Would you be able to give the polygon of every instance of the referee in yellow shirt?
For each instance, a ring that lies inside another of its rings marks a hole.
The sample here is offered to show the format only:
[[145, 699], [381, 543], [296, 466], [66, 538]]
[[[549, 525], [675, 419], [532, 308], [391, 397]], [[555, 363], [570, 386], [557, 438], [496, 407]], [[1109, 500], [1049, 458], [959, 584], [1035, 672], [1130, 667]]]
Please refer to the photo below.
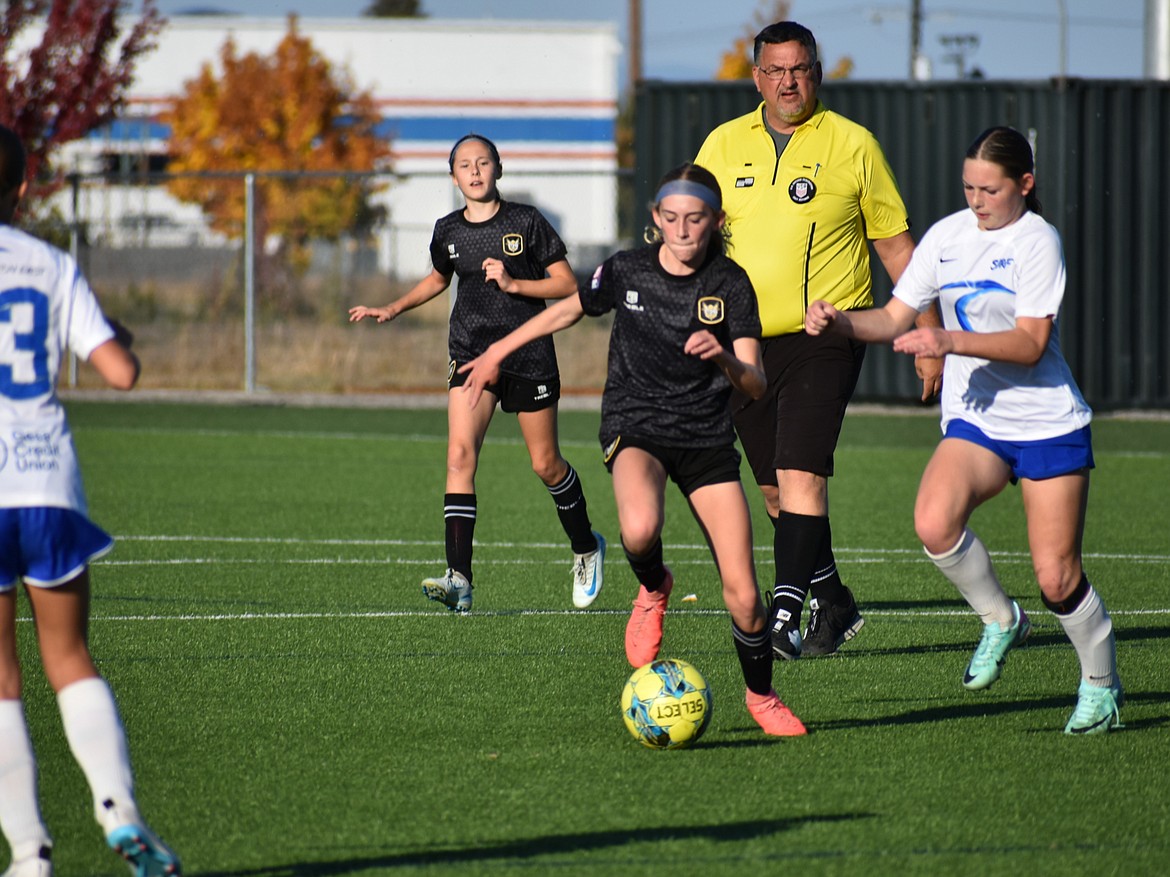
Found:
[[[755, 38], [753, 78], [763, 100], [758, 108], [711, 131], [695, 161], [715, 173], [723, 191], [730, 240], [728, 254], [748, 271], [759, 302], [768, 393], [757, 402], [738, 395], [732, 400], [736, 428], [775, 527], [774, 548], [776, 572], [773, 601], [773, 648], [778, 658], [832, 654], [864, 624], [852, 592], [840, 580], [832, 550], [827, 483], [846, 407], [857, 384], [865, 346], [830, 333], [811, 338], [802, 331], [807, 304], [821, 298], [844, 310], [873, 306], [868, 239], [895, 283], [909, 261], [914, 245], [904, 204], [882, 148], [868, 130], [825, 107], [816, 96], [823, 75], [813, 34], [797, 22], [783, 21], [764, 28]], [[916, 361], [925, 399], [937, 393], [941, 380], [941, 359]], [[802, 605], [811, 588], [809, 625], [801, 632]], [[936, 311], [923, 316], [923, 324], [938, 325]]]

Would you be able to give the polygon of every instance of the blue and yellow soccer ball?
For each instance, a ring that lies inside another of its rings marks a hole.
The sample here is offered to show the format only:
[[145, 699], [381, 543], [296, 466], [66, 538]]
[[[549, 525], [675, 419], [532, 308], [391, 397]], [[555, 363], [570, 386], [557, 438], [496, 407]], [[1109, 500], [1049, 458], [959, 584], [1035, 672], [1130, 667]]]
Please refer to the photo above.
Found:
[[621, 698], [622, 713], [625, 724], [632, 735], [647, 747], [658, 749], [675, 749], [689, 747], [702, 735], [710, 719], [712, 704], [710, 690], [704, 678], [695, 667], [685, 661], [674, 659], [659, 659], [635, 670], [626, 683]]

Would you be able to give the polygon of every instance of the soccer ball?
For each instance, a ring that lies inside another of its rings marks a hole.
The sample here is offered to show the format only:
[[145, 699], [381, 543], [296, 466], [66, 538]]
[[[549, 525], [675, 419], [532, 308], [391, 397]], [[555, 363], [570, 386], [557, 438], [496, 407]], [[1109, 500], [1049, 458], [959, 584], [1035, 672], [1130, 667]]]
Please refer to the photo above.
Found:
[[621, 699], [623, 720], [630, 733], [645, 746], [657, 749], [675, 749], [689, 746], [699, 739], [709, 722], [712, 706], [711, 694], [706, 681], [696, 668], [685, 661], [674, 659], [660, 659], [635, 670], [625, 685]]

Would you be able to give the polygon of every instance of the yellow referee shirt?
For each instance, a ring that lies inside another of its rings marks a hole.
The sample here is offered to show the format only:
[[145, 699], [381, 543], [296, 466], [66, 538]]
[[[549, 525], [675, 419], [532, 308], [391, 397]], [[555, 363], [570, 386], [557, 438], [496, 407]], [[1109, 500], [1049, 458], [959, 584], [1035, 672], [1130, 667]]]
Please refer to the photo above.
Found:
[[794, 131], [780, 159], [775, 156], [775, 144], [763, 121], [763, 105], [712, 130], [701, 148], [695, 162], [714, 173], [720, 185], [730, 233], [728, 255], [745, 268], [756, 290], [764, 337], [803, 331], [804, 312], [810, 302], [821, 298], [844, 310], [873, 306], [867, 239], [886, 239], [909, 229], [907, 213], [891, 169], [877, 141], [868, 130], [819, 104], [811, 117]]

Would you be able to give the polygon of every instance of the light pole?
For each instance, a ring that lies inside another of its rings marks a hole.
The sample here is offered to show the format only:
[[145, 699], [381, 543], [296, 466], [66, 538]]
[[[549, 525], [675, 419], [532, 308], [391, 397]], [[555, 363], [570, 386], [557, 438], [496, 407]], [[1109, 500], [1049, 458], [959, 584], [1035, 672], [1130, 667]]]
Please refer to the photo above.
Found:
[[980, 37], [976, 34], [953, 34], [949, 35], [940, 35], [939, 40], [943, 46], [953, 49], [943, 59], [956, 63], [958, 79], [967, 79], [966, 59], [969, 52], [977, 48], [980, 42]]
[[1061, 79], [1065, 79], [1067, 75], [1068, 53], [1068, 31], [1069, 27], [1068, 18], [1067, 4], [1066, 0], [1057, 0], [1057, 4], [1059, 8], [1060, 31], [1059, 46], [1059, 75]]
[[921, 51], [922, 11], [922, 0], [912, 0], [910, 20], [910, 45], [909, 76], [912, 81], [924, 78], [921, 74], [922, 68], [920, 63]]

